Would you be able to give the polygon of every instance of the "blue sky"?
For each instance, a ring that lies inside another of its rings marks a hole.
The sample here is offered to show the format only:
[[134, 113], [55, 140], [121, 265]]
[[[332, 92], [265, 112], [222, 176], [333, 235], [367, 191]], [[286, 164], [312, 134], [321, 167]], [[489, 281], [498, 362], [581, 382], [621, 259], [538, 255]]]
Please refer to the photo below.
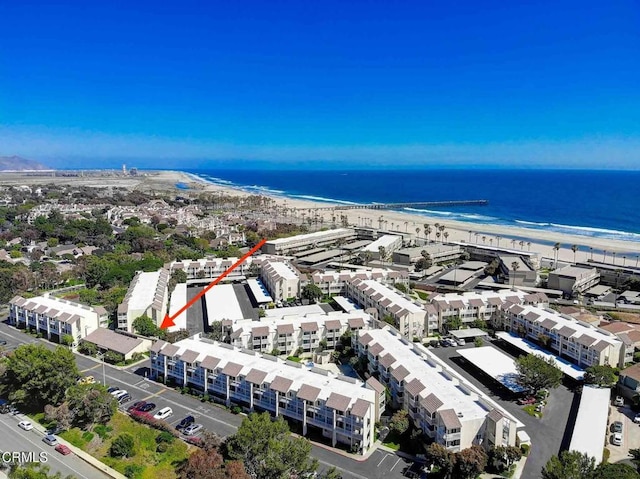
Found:
[[59, 166], [116, 165], [125, 160], [143, 167], [172, 167], [249, 164], [276, 167], [296, 165], [351, 166], [495, 165], [640, 168], [640, 6], [636, 1], [496, 2], [354, 1], [182, 2], [33, 2], [27, 0], [0, 4], [0, 155], [17, 154]]

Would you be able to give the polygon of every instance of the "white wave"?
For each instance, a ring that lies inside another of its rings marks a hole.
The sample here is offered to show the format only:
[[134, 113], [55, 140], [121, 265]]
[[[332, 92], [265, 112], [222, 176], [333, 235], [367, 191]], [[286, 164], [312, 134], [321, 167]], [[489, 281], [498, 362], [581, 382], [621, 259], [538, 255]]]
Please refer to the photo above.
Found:
[[516, 223], [529, 225], [534, 226], [550, 226], [550, 223], [542, 223], [529, 221], [521, 220], [515, 220]]
[[578, 226], [559, 224], [551, 223], [550, 225], [553, 227], [565, 230], [575, 230], [577, 231], [591, 233], [595, 235], [608, 235], [624, 237], [631, 238], [640, 238], [640, 234], [636, 233], [628, 232], [624, 231], [601, 228], [590, 227], [584, 226]]
[[408, 208], [404, 208], [405, 210], [420, 213], [426, 213], [430, 215], [450, 216], [454, 214], [453, 212], [439, 211], [433, 210], [421, 209], [406, 207]]
[[289, 195], [294, 198], [306, 199], [316, 201], [345, 204], [348, 205], [358, 205], [360, 203], [343, 200], [321, 197], [310, 195]]

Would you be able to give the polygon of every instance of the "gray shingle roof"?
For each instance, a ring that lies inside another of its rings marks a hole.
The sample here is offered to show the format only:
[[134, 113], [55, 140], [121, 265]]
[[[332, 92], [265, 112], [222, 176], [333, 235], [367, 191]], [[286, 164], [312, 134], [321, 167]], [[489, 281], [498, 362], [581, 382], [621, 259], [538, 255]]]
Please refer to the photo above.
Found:
[[306, 384], [303, 384], [297, 393], [298, 398], [312, 402], [316, 401], [321, 391], [320, 389]]
[[341, 412], [345, 412], [348, 408], [351, 401], [351, 397], [345, 396], [334, 392], [330, 394], [330, 395], [326, 402], [326, 407], [334, 409]]
[[270, 389], [276, 391], [283, 393], [287, 393], [290, 389], [293, 382], [291, 379], [285, 378], [280, 376], [276, 376], [270, 385]]

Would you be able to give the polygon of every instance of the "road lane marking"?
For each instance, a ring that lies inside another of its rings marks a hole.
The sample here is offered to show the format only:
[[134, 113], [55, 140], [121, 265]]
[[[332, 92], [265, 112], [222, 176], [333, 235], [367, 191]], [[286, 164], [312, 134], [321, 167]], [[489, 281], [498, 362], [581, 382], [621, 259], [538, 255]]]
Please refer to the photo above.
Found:
[[80, 373], [85, 373], [89, 371], [91, 371], [101, 366], [99, 365], [101, 364], [97, 364], [93, 366], [92, 367], [81, 370], [80, 369]]
[[393, 470], [398, 464], [401, 460], [401, 458], [399, 458], [394, 465], [394, 466], [391, 467], [390, 471], [394, 471]]
[[378, 469], [379, 468], [383, 461], [389, 456], [391, 455], [387, 453], [387, 454], [384, 455], [382, 459], [381, 459], [377, 465]]

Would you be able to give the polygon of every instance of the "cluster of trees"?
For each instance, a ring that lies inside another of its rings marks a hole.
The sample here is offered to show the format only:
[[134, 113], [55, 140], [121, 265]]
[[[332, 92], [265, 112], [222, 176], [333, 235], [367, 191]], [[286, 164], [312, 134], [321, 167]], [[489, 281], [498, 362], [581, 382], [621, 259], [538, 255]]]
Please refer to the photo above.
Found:
[[546, 463], [541, 472], [542, 479], [636, 479], [640, 478], [640, 474], [632, 466], [622, 463], [602, 463], [596, 467], [594, 458], [582, 453], [575, 451], [564, 451], [558, 456], [552, 456], [550, 460]]
[[433, 467], [435, 475], [443, 479], [470, 479], [475, 478], [484, 471], [488, 463], [488, 456], [485, 450], [480, 446], [473, 446], [455, 453], [449, 451], [443, 446], [433, 442], [427, 449], [425, 454], [427, 465]]
[[[8, 475], [9, 479], [61, 479], [64, 477], [59, 473], [50, 473], [50, 467], [41, 463], [30, 463], [28, 464], [13, 464], [8, 467], [9, 468]], [[73, 479], [73, 476], [68, 475], [65, 479]]]
[[20, 346], [0, 363], [0, 391], [5, 397], [25, 411], [34, 412], [44, 411], [48, 421], [56, 421], [62, 428], [66, 429], [73, 425], [89, 430], [96, 424], [107, 422], [117, 410], [117, 403], [104, 387], [98, 384], [80, 385], [76, 381], [79, 375], [74, 356], [67, 348], [60, 346], [53, 350], [40, 345], [29, 344]]
[[[201, 450], [195, 452], [177, 469], [180, 479], [250, 479], [289, 479], [293, 477], [307, 477], [314, 473], [318, 466], [318, 460], [310, 458], [311, 444], [307, 439], [291, 436], [287, 423], [280, 417], [274, 421], [268, 413], [251, 414], [244, 419], [236, 434], [227, 438], [224, 444], [211, 440], [200, 441]], [[322, 479], [338, 479], [342, 476], [333, 468], [318, 477]]]

